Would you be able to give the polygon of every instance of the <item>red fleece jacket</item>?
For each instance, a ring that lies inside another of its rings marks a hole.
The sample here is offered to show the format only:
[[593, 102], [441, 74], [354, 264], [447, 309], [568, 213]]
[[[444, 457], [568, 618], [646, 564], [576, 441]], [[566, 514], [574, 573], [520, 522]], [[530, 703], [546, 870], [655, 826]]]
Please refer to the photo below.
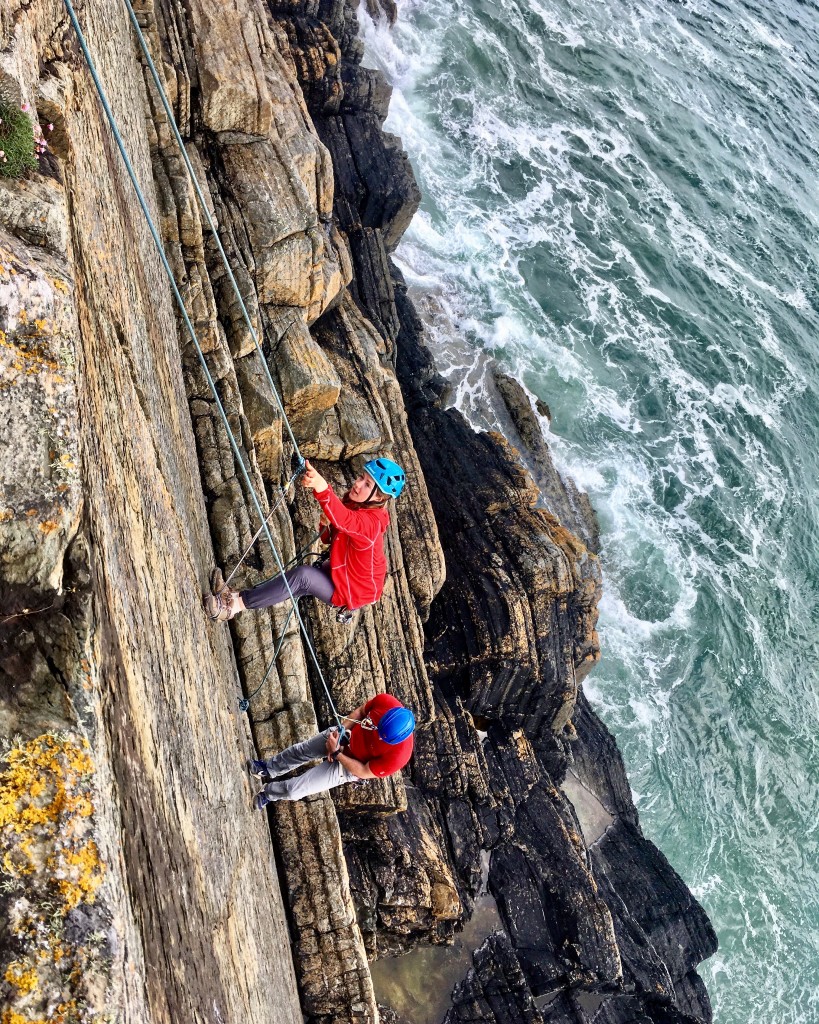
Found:
[[334, 606], [355, 609], [376, 602], [383, 590], [387, 569], [383, 538], [389, 524], [389, 513], [383, 508], [361, 508], [354, 503], [348, 505], [342, 502], [329, 485], [324, 491], [313, 493], [331, 525], [330, 568], [335, 589], [331, 600]]
[[[348, 753], [368, 766], [376, 777], [385, 777], [398, 771], [407, 764], [413, 752], [415, 736], [411, 735], [397, 744], [388, 744], [382, 741], [375, 730], [366, 730], [355, 724], [351, 727]], [[403, 706], [399, 700], [388, 694], [379, 694], [364, 705], [364, 716], [368, 716], [376, 727], [383, 716], [390, 709]]]

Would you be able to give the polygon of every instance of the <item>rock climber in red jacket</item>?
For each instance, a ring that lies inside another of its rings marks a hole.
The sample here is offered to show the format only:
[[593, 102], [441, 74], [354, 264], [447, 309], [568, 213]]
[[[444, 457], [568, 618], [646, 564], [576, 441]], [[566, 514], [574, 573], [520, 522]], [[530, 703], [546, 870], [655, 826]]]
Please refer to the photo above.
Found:
[[311, 488], [322, 509], [322, 540], [330, 544], [329, 562], [319, 566], [300, 565], [251, 589], [234, 591], [217, 578], [213, 592], [205, 598], [205, 609], [212, 621], [227, 621], [246, 609], [260, 609], [281, 603], [291, 597], [314, 596], [341, 609], [354, 610], [377, 601], [382, 593], [387, 570], [384, 548], [384, 536], [389, 525], [388, 502], [400, 495], [405, 483], [404, 471], [394, 461], [379, 457], [368, 462], [343, 499], [339, 498], [325, 479], [307, 462], [301, 485]]
[[[338, 728], [330, 728], [267, 759], [254, 759], [247, 764], [251, 774], [263, 784], [263, 790], [253, 798], [256, 809], [264, 809], [269, 803], [280, 800], [293, 801], [349, 783], [392, 775], [405, 766], [413, 753], [415, 722], [413, 712], [391, 695], [383, 693], [371, 699], [344, 718], [351, 725], [340, 745]], [[301, 775], [282, 780], [277, 778], [307, 763], [319, 759], [323, 761]]]

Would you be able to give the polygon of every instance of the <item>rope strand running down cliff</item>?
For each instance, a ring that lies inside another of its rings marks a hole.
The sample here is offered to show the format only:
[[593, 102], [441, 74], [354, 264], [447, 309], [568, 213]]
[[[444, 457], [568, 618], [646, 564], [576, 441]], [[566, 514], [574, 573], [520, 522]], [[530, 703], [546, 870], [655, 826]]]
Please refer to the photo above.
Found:
[[282, 575], [304, 638], [339, 730], [339, 740], [345, 736], [346, 731], [339, 716], [297, 603], [284, 572], [284, 563], [270, 532], [260, 501], [230, 426], [229, 421], [169, 263], [160, 238], [121, 136], [116, 119], [111, 109], [71, 1], [63, 0], [110, 127], [169, 282], [189, 335], [196, 351], [231, 445], [236, 462], [240, 470], [279, 570]]
[[158, 93], [180, 152], [195, 190], [201, 210], [218, 248], [220, 256], [240, 306], [244, 320], [250, 332], [273, 396], [282, 416], [300, 466], [304, 467], [305, 461], [292, 430], [282, 402], [274, 383], [265, 357], [245, 303], [222, 244], [215, 224], [212, 219], [197, 177], [185, 147], [171, 108], [148, 47], [130, 0], [123, 0]]

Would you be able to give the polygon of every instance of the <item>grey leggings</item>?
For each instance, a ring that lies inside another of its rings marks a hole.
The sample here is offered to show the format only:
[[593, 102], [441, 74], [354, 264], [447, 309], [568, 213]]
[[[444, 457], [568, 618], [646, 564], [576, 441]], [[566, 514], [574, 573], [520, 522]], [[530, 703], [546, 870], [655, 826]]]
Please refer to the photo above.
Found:
[[289, 599], [290, 595], [285, 584], [285, 576], [295, 598], [311, 595], [328, 604], [332, 602], [334, 587], [329, 567], [321, 567], [301, 565], [287, 571], [284, 576], [280, 575], [251, 589], [241, 591], [241, 597], [246, 609], [258, 609], [273, 606]]
[[[300, 776], [281, 781], [270, 781], [264, 787], [264, 792], [269, 800], [280, 800], [293, 801], [349, 783], [355, 783], [359, 781], [355, 775], [338, 762], [323, 761]], [[304, 764], [324, 757], [327, 737], [334, 727], [331, 727], [308, 740], [293, 745], [280, 753], [265, 761], [270, 776], [281, 775]]]

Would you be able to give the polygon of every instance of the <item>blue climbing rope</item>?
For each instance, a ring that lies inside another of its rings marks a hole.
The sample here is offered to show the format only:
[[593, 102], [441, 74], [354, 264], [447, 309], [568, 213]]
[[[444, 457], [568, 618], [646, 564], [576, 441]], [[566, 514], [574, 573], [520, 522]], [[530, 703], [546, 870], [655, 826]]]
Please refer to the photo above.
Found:
[[281, 635], [275, 651], [263, 678], [254, 691], [246, 697], [239, 699], [239, 710], [243, 712], [248, 712], [250, 707], [250, 702], [260, 691], [266, 682], [282, 648], [287, 629], [295, 609], [295, 603], [289, 613], [282, 628]]
[[224, 266], [241, 308], [244, 320], [250, 332], [276, 403], [281, 413], [300, 465], [304, 466], [304, 459], [294, 435], [277, 389], [273, 381], [268, 364], [263, 352], [244, 300], [225, 252], [182, 138], [143, 33], [130, 0], [123, 0], [134, 29], [141, 49], [145, 57], [159, 96], [196, 193], [203, 214], [217, 246]]
[[301, 466], [291, 477], [289, 481], [283, 486], [279, 486], [280, 495], [276, 502], [269, 511], [262, 524], [256, 532], [248, 545], [229, 575], [224, 581], [224, 586], [228, 585], [252, 549], [262, 532], [264, 527], [270, 520], [275, 512], [286, 498], [288, 489], [302, 473]]
[[[125, 167], [133, 187], [190, 338], [194, 346], [229, 439], [236, 462], [240, 470], [278, 567], [282, 575], [306, 644], [328, 700], [330, 708], [338, 726], [340, 740], [345, 736], [345, 729], [336, 708], [294, 595], [284, 572], [283, 562], [269, 529], [260, 501], [233, 433], [200, 344], [186, 308], [143, 193], [138, 181], [88, 47], [71, 0], [62, 0], [77, 36], [79, 44]], [[285, 421], [292, 436], [288, 420], [282, 408]]]

